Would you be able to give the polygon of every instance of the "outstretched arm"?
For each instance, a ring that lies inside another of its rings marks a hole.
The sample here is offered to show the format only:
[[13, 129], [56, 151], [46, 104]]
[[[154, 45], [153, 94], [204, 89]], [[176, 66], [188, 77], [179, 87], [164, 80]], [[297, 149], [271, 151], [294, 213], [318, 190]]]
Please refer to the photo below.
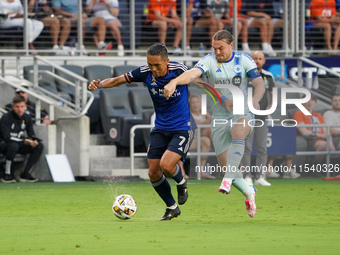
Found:
[[164, 93], [167, 99], [169, 99], [172, 94], [173, 94], [175, 90], [177, 85], [184, 85], [190, 83], [192, 80], [197, 78], [201, 76], [202, 74], [202, 73], [201, 69], [197, 68], [193, 68], [191, 69], [186, 71], [176, 78], [170, 81], [164, 88]]
[[89, 84], [88, 89], [91, 90], [95, 90], [101, 88], [110, 88], [114, 87], [127, 83], [127, 82], [124, 77], [124, 75], [122, 75], [117, 77], [105, 79], [101, 81], [99, 78], [96, 82], [96, 80], [94, 80]]
[[265, 89], [262, 77], [258, 77], [254, 79], [253, 78], [252, 83], [255, 89], [254, 91], [253, 100], [253, 105], [255, 109], [260, 110], [260, 106], [259, 103], [263, 96], [265, 92]]

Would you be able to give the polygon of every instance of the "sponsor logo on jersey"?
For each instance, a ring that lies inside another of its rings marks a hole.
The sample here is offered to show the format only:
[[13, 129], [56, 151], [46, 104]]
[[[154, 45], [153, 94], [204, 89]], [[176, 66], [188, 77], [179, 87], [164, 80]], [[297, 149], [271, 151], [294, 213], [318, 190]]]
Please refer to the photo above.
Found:
[[217, 68], [216, 72], [222, 72], [221, 69], [221, 63], [218, 62], [217, 64]]

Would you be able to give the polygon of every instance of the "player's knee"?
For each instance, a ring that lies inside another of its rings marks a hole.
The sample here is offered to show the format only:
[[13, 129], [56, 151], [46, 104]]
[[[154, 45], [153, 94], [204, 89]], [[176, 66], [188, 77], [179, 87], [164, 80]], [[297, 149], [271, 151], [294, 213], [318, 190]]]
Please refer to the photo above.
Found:
[[158, 181], [162, 176], [162, 172], [160, 171], [155, 171], [151, 169], [149, 169], [148, 173], [149, 179], [153, 182]]

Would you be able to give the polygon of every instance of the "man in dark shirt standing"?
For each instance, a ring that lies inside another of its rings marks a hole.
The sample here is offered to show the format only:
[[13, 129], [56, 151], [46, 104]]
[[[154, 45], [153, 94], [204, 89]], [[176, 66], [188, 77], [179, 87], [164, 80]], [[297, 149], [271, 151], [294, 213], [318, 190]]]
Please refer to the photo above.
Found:
[[[25, 113], [26, 109], [26, 105], [25, 98], [20, 95], [16, 95], [13, 99], [12, 110], [9, 112], [3, 115], [0, 121], [0, 138], [2, 141], [0, 144], [0, 151], [4, 153], [6, 157], [5, 174], [1, 181], [5, 183], [11, 183], [16, 182], [14, 179], [11, 167], [16, 153], [23, 154], [30, 154], [24, 170], [19, 179], [20, 182], [35, 182], [39, 180], [31, 176], [30, 171], [42, 154], [43, 149], [43, 145], [38, 138], [35, 137], [32, 120], [30, 116]], [[27, 137], [24, 136], [26, 132]]]
[[[250, 186], [254, 185], [250, 176], [251, 174], [250, 168], [251, 164], [251, 156], [253, 141], [255, 137], [256, 150], [257, 148], [256, 166], [255, 179], [256, 177], [255, 185], [266, 186], [272, 186], [269, 182], [265, 180], [264, 168], [267, 164], [267, 141], [268, 129], [267, 125], [266, 116], [255, 115], [255, 119], [262, 123], [255, 122], [253, 131], [246, 140], [245, 146], [245, 150], [244, 155], [242, 160], [242, 164], [245, 168], [244, 176], [245, 180]], [[252, 56], [263, 79], [265, 87], [265, 93], [260, 102], [260, 110], [270, 109], [272, 104], [272, 91], [274, 86], [274, 78], [272, 74], [262, 68], [265, 63], [265, 59], [264, 54], [260, 51], [255, 51]], [[250, 82], [249, 86], [252, 86]]]

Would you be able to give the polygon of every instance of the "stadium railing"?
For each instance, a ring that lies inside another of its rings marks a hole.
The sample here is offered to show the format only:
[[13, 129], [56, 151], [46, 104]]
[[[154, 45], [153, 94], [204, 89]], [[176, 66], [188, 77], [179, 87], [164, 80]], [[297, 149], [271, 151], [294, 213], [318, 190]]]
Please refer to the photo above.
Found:
[[[275, 33], [273, 42], [276, 52], [280, 53], [287, 56], [292, 53], [307, 54], [314, 53], [310, 45], [315, 45], [318, 40], [324, 42], [322, 31], [312, 29], [311, 32], [305, 32], [306, 15], [309, 3], [307, 0], [284, 0], [274, 2], [281, 5], [273, 7], [278, 12], [284, 21], [284, 28], [275, 28]], [[144, 47], [150, 46], [150, 43], [158, 41], [157, 31], [145, 32], [143, 21], [148, 12], [147, 7], [148, 0], [122, 0], [120, 3], [120, 14], [119, 18], [122, 24], [121, 32], [123, 44], [125, 45], [125, 52], [134, 56], [137, 54], [144, 53]], [[25, 54], [28, 55], [34, 52], [28, 49], [28, 40], [27, 29], [14, 28], [12, 29], [0, 29], [0, 43], [6, 47], [0, 47], [0, 52], [5, 53]], [[82, 16], [78, 16], [78, 25], [75, 32], [74, 28], [67, 44], [73, 48], [70, 54], [75, 55], [81, 55], [85, 53], [81, 46], [84, 41], [86, 46], [91, 46], [86, 50], [91, 54], [97, 54], [100, 52], [94, 46], [91, 34], [87, 33], [83, 38], [82, 31]], [[193, 47], [192, 51], [195, 55], [199, 53], [198, 46], [201, 42], [210, 43], [207, 27], [195, 27], [194, 25], [191, 41]], [[48, 33], [44, 30], [40, 39], [38, 36], [36, 51], [47, 54], [53, 53], [52, 46], [52, 41], [48, 38]], [[256, 43], [259, 47], [260, 43], [258, 33], [258, 29], [250, 28], [249, 33], [249, 39], [251, 43]], [[239, 49], [240, 42], [237, 35], [234, 32], [235, 40], [235, 50]], [[182, 0], [181, 9], [181, 13], [186, 13], [186, 1]], [[25, 11], [24, 15], [24, 19], [28, 19], [27, 10], [27, 1], [23, 1]], [[317, 52], [329, 53], [330, 51], [322, 48], [325, 44], [322, 43]], [[183, 31], [182, 42], [186, 42], [186, 26], [183, 26]], [[237, 32], [237, 17], [235, 17], [234, 24], [231, 30]], [[112, 39], [111, 31], [107, 30], [106, 37], [108, 41]], [[82, 9], [82, 0], [78, 0], [80, 12]], [[182, 43], [182, 49], [185, 55], [186, 51], [185, 43]], [[182, 22], [186, 25], [186, 17], [182, 14]], [[168, 37], [167, 42], [172, 42], [172, 38]], [[109, 53], [118, 53], [115, 49]], [[21, 47], [11, 47], [19, 44]], [[208, 53], [210, 49], [206, 49], [205, 53]], [[9, 45], [12, 49], [7, 49]], [[236, 3], [234, 8], [236, 12]], [[75, 45], [78, 40], [78, 46]], [[116, 45], [116, 42], [112, 42]]]

